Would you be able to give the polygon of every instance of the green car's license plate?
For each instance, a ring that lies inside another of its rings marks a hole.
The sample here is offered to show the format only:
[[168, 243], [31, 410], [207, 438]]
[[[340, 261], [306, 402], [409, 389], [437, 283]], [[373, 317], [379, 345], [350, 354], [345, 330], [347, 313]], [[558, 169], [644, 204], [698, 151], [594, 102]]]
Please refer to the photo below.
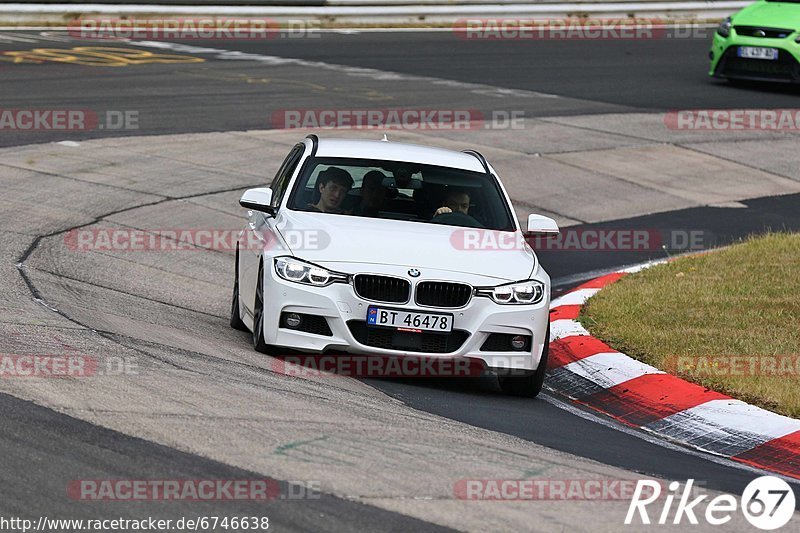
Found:
[[773, 48], [762, 47], [740, 46], [738, 49], [738, 56], [744, 58], [753, 59], [776, 60], [778, 59], [778, 50]]

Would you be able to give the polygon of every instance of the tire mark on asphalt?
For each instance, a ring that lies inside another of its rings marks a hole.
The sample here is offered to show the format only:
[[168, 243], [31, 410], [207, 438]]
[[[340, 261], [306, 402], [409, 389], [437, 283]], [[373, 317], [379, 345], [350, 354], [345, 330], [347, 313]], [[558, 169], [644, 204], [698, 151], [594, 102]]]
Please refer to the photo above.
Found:
[[213, 318], [218, 318], [224, 320], [225, 317], [197, 309], [189, 308], [178, 304], [166, 302], [138, 294], [92, 282], [76, 278], [63, 274], [45, 269], [35, 268], [34, 270], [38, 272], [42, 272], [53, 276], [57, 278], [83, 284], [121, 294], [135, 298], [141, 299], [149, 302], [167, 306], [184, 311], [195, 313]]
[[[30, 172], [44, 176], [67, 180], [83, 184], [106, 187], [117, 190], [145, 195], [158, 197], [162, 199], [170, 199], [169, 196], [147, 192], [111, 184], [101, 182], [97, 182], [59, 174], [43, 170], [27, 167], [15, 165], [8, 163], [0, 163], [0, 167], [8, 168], [25, 172]], [[111, 216], [117, 213], [111, 213], [103, 216]], [[44, 144], [51, 144], [49, 143], [41, 143]], [[146, 208], [146, 205], [141, 206]], [[60, 230], [54, 233], [59, 233]]]
[[[96, 224], [108, 217], [146, 207], [152, 207], [174, 200], [187, 199], [240, 190], [249, 186], [245, 185], [221, 189], [209, 192], [199, 193], [178, 197], [162, 197], [156, 200], [112, 211], [96, 217], [92, 221], [37, 236], [16, 261], [16, 267], [32, 296], [34, 302], [57, 314], [72, 323], [86, 330], [91, 331], [112, 342], [126, 347], [114, 337], [114, 333], [97, 330], [49, 304], [43, 296], [27, 272], [25, 263], [39, 246], [40, 242], [44, 239], [53, 237]], [[129, 347], [145, 356], [156, 359], [165, 364], [181, 369], [182, 368], [165, 359], [157, 357], [149, 353]], [[53, 177], [65, 179], [71, 178], [48, 172], [38, 172]], [[94, 182], [84, 182], [96, 185]], [[139, 192], [126, 189], [130, 192]], [[75, 180], [81, 182], [85, 180]]]

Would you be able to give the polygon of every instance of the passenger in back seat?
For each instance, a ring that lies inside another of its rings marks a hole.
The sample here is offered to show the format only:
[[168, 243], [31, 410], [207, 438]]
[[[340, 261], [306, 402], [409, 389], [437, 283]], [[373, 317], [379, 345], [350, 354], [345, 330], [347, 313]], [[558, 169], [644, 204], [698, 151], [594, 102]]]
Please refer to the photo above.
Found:
[[387, 188], [383, 186], [383, 181], [386, 176], [379, 171], [373, 170], [364, 175], [361, 188], [361, 201], [353, 210], [353, 215], [376, 217], [383, 208], [385, 202], [388, 194]]

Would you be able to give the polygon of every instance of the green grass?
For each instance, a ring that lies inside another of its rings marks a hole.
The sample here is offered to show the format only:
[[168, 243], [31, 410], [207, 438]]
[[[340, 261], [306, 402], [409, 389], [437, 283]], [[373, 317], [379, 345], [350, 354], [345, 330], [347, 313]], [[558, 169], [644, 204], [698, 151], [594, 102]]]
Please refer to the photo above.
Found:
[[[800, 234], [768, 234], [713, 253], [687, 257], [630, 275], [604, 289], [584, 306], [579, 321], [594, 335], [618, 350], [651, 365], [712, 389], [789, 416], [800, 417]], [[777, 363], [776, 373], [769, 365], [771, 361]]]

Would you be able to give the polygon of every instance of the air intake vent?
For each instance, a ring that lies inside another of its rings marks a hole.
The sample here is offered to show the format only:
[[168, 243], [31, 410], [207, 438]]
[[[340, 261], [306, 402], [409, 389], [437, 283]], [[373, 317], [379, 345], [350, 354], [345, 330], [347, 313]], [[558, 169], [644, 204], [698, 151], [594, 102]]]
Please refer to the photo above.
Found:
[[359, 343], [377, 348], [411, 352], [444, 353], [456, 352], [462, 346], [469, 336], [468, 332], [461, 330], [455, 330], [444, 334], [429, 332], [416, 333], [369, 327], [364, 321], [351, 320], [346, 323], [354, 337]]

